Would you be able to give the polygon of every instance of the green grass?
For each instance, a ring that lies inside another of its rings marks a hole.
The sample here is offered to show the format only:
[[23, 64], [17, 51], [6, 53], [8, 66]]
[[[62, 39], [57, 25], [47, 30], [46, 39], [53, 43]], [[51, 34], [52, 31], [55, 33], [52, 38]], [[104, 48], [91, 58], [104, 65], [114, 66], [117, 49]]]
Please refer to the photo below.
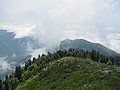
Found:
[[[23, 83], [16, 88], [16, 90], [120, 90], [120, 68], [118, 67], [108, 65], [96, 62], [94, 62], [88, 59], [84, 59], [72, 57], [65, 57], [57, 61], [52, 62], [53, 64], [48, 65], [48, 69], [44, 69], [37, 75], [31, 78], [24, 83]], [[53, 66], [50, 66], [51, 65]]]

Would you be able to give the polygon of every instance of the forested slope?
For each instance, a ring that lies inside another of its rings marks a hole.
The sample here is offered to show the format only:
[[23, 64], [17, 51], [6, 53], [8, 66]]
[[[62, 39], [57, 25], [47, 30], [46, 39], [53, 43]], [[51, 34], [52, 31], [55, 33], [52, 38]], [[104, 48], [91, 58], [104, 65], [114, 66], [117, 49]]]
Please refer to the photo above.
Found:
[[120, 68], [116, 61], [120, 60], [119, 56], [118, 58], [108, 57], [101, 54], [98, 51], [94, 50], [93, 50], [90, 52], [79, 49], [69, 49], [68, 51], [66, 50], [61, 51], [61, 50], [58, 51], [54, 53], [49, 53], [49, 51], [47, 55], [38, 55], [38, 58], [33, 58], [31, 61], [30, 59], [26, 62], [24, 67], [17, 66], [15, 72], [12, 74], [8, 76], [5, 77], [7, 78], [3, 81], [0, 81], [0, 88], [3, 88], [0, 90], [31, 90], [29, 89], [36, 90], [61, 90], [97, 90], [119, 90], [120, 88]]

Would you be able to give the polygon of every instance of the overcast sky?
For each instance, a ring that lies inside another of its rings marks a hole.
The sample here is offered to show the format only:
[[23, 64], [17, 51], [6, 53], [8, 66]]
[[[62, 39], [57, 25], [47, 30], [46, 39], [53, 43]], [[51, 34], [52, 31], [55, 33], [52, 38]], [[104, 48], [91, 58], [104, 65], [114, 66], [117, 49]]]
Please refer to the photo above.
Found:
[[16, 38], [20, 38], [24, 36], [30, 35], [40, 41], [46, 43], [49, 47], [53, 47], [53, 45], [58, 43], [59, 41], [64, 39], [67, 38], [73, 39], [78, 38], [86, 39], [93, 42], [97, 42], [102, 44], [118, 52], [120, 52], [120, 0], [0, 0], [0, 28], [9, 29], [7, 30], [12, 31], [16, 33]]

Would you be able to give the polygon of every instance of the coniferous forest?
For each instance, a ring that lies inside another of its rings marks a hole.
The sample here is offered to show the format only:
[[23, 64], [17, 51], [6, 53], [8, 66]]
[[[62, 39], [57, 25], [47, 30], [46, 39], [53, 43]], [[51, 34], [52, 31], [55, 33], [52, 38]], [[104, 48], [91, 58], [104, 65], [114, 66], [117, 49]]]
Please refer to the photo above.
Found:
[[90, 52], [84, 50], [78, 49], [70, 49], [68, 50], [60, 50], [53, 53], [48, 52], [48, 54], [47, 55], [43, 54], [42, 55], [38, 55], [38, 58], [29, 59], [25, 64], [24, 66], [16, 66], [14, 73], [11, 74], [6, 76], [5, 80], [0, 80], [0, 90], [28, 90], [32, 89], [37, 90], [49, 90], [47, 89], [56, 90], [98, 90], [96, 89], [103, 90], [119, 90], [120, 88], [120, 67], [119, 69], [120, 63], [120, 57], [117, 57], [105, 56], [98, 52], [100, 51], [93, 50]]

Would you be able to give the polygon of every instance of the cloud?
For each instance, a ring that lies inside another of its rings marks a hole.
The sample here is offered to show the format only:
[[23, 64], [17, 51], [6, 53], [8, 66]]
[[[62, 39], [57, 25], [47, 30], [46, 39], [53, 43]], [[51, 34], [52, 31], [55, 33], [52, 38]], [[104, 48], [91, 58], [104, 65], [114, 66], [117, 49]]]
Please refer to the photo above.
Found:
[[0, 62], [0, 73], [4, 73], [8, 71], [8, 70], [12, 70], [12, 68], [10, 64], [10, 62], [9, 64], [6, 60], [6, 57], [1, 57], [0, 60], [1, 64]]
[[31, 45], [28, 43], [27, 50], [27, 51], [32, 57], [30, 58], [36, 57], [37, 58], [39, 54], [42, 55], [43, 54], [47, 54], [46, 47], [39, 48], [35, 49], [33, 49]]
[[16, 58], [16, 54], [14, 52], [11, 57], [14, 58]]
[[115, 35], [118, 36], [116, 37], [120, 38], [120, 33], [119, 33]]
[[30, 55], [32, 55], [32, 58], [35, 57], [37, 58], [39, 53], [40, 55], [44, 54], [48, 54], [47, 53], [45, 48], [38, 48], [40, 49], [35, 49], [31, 51]]
[[110, 46], [109, 47], [113, 50], [118, 51], [116, 52], [120, 53], [119, 48], [120, 50], [120, 40], [117, 40], [114, 39], [110, 40], [110, 45], [109, 43]]
[[[1, 0], [0, 3], [0, 9], [4, 15], [2, 15], [2, 20], [0, 17], [1, 22], [0, 23], [3, 24], [20, 24], [16, 27], [17, 26], [10, 27], [12, 31], [16, 32], [16, 38], [21, 38], [21, 37], [30, 35], [31, 36], [36, 40], [45, 44], [47, 48], [52, 48], [59, 44], [60, 41], [67, 38], [75, 39], [76, 38], [83, 38], [93, 42], [98, 42], [106, 46], [111, 48], [111, 43], [114, 46], [114, 41], [116, 46], [119, 43], [115, 41], [119, 38], [117, 37], [116, 39], [116, 33], [118, 37], [119, 36], [120, 30], [120, 25], [119, 27], [120, 19], [120, 9], [119, 11], [120, 5], [120, 1], [118, 0], [67, 0], [39, 0]], [[120, 52], [119, 50], [112, 48], [118, 52]], [[111, 42], [111, 38], [115, 38], [113, 39], [112, 40], [113, 44]], [[26, 24], [30, 24], [27, 27]]]
[[[52, 1], [46, 0], [16, 0], [10, 0], [12, 1], [6, 0], [1, 0], [1, 8], [4, 12], [5, 14], [5, 18], [7, 18], [7, 23], [22, 23], [26, 24], [27, 23], [37, 24], [39, 25], [41, 23], [47, 25], [47, 23], [54, 25], [55, 24], [64, 24], [62, 25], [69, 24], [80, 24], [84, 25], [88, 24], [90, 25], [99, 24], [97, 25], [104, 23], [102, 24], [107, 24], [106, 22], [110, 22], [108, 24], [110, 24], [112, 19], [112, 22], [114, 22], [114, 19], [118, 18], [119, 12], [120, 11], [116, 9], [118, 5], [118, 4], [115, 3], [118, 1], [110, 0], [99, 0], [101, 1], [93, 0], [55, 0], [50, 0]], [[98, 18], [101, 17], [101, 19]]]
[[6, 31], [9, 32], [14, 32], [15, 34], [15, 38], [20, 38], [28, 36], [31, 34], [32, 34], [32, 30], [37, 26], [34, 25], [0, 25], [0, 29], [8, 30]]

